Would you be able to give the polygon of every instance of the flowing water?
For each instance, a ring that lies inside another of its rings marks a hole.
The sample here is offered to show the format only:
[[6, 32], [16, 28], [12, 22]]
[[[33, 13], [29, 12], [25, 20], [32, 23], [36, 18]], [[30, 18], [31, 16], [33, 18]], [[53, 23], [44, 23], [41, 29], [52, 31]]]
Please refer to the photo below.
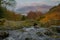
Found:
[[17, 30], [7, 30], [8, 33], [9, 31], [9, 37], [8, 37], [2, 40], [60, 40], [59, 38], [57, 39], [44, 34], [44, 32], [48, 31], [45, 29], [47, 28], [36, 28], [30, 27], [32, 28], [25, 28]]

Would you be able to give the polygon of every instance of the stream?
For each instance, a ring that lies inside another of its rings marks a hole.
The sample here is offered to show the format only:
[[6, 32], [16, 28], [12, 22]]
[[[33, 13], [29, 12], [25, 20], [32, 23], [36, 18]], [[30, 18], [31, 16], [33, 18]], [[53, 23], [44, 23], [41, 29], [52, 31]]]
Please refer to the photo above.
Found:
[[[49, 36], [43, 33], [47, 31], [47, 28], [33, 28], [32, 26], [31, 28], [23, 28], [23, 29], [19, 29], [19, 30], [6, 30], [6, 32], [8, 32], [9, 33], [9, 37], [6, 38], [2, 40], [60, 40], [60, 38], [53, 38], [53, 37], [50, 37], [51, 35]], [[53, 35], [53, 32], [52, 35]], [[50, 31], [49, 32], [50, 32]], [[51, 33], [50, 33], [51, 34]], [[59, 36], [60, 36], [60, 35]]]

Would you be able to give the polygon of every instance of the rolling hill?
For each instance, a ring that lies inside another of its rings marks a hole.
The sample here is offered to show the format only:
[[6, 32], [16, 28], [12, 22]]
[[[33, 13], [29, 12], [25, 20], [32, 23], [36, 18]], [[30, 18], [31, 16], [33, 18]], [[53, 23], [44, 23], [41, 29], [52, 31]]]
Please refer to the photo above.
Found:
[[39, 21], [44, 24], [47, 23], [53, 24], [51, 23], [59, 25], [58, 24], [60, 25], [60, 4], [57, 6], [55, 6], [50, 9], [44, 16], [44, 18]]

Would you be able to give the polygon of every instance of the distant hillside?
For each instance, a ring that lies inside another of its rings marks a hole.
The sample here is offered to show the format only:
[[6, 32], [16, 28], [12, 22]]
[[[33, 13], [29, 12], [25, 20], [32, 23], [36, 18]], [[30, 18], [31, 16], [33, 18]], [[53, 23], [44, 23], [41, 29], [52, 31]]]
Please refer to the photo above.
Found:
[[48, 11], [52, 6], [44, 5], [39, 6], [41, 5], [39, 5], [35, 5], [37, 6], [27, 6], [20, 8], [19, 8], [15, 11], [23, 14], [29, 13], [27, 12], [31, 11], [35, 11], [39, 10], [44, 13]]
[[55, 24], [59, 24], [60, 26], [60, 4], [57, 6], [55, 6], [48, 11], [44, 16], [44, 18], [39, 21], [42, 23], [46, 23], [50, 22], [51, 25], [52, 23]]

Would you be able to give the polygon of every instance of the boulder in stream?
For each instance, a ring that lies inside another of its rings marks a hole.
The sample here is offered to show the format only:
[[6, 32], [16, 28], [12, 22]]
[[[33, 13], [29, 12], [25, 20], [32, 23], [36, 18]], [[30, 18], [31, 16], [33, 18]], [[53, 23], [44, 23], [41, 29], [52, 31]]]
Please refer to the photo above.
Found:
[[7, 32], [0, 32], [0, 38], [3, 39], [9, 36], [9, 33]]

